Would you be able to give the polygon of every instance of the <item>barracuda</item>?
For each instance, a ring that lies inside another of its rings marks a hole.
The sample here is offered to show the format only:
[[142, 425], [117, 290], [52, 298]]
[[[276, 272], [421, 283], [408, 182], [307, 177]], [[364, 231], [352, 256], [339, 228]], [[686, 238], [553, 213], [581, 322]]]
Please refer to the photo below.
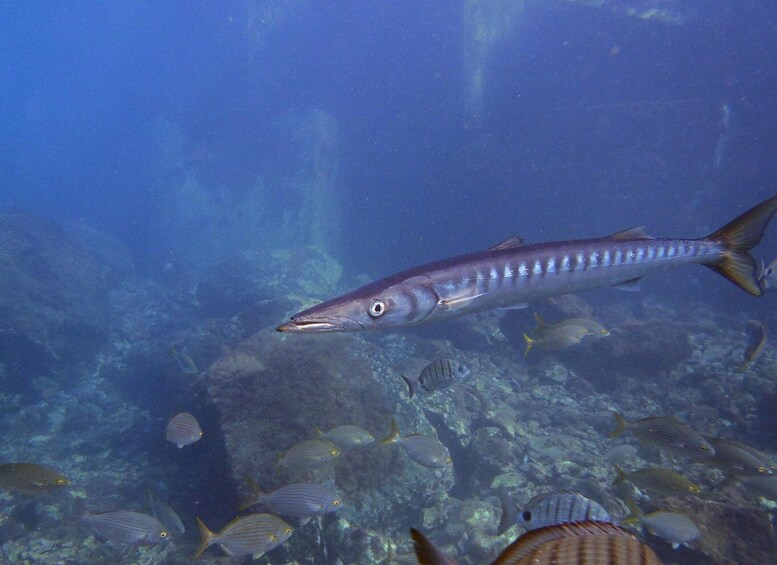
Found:
[[758, 284], [757, 263], [748, 251], [758, 243], [777, 208], [777, 197], [773, 197], [752, 208], [722, 228], [704, 238], [692, 239], [651, 238], [640, 227], [627, 230], [602, 238], [524, 245], [518, 237], [511, 238], [485, 251], [429, 263], [380, 280], [296, 314], [276, 329], [282, 332], [338, 332], [386, 329], [445, 319], [494, 308], [514, 307], [546, 297], [606, 286], [627, 287], [650, 273], [688, 264], [701, 264], [719, 273], [750, 294], [758, 297], [764, 293]]

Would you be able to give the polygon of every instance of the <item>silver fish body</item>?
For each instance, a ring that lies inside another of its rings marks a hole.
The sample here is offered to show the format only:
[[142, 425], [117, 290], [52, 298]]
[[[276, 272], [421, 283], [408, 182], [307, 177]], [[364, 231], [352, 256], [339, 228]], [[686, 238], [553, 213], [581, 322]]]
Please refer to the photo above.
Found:
[[608, 450], [603, 457], [603, 461], [610, 464], [623, 464], [625, 461], [636, 458], [638, 454], [637, 448], [628, 444], [622, 444], [613, 447]]
[[544, 493], [536, 496], [527, 503], [519, 518], [520, 522], [529, 530], [566, 523], [586, 521], [609, 522], [613, 521], [610, 514], [598, 503], [576, 492], [562, 492]]
[[198, 517], [197, 522], [201, 535], [201, 542], [194, 556], [194, 560], [211, 545], [218, 544], [231, 556], [253, 555], [257, 558], [262, 554], [282, 544], [290, 537], [294, 530], [291, 526], [276, 516], [269, 514], [251, 514], [234, 519], [218, 533], [211, 532]]
[[153, 493], [149, 489], [148, 494], [148, 504], [152, 511], [153, 517], [159, 520], [169, 532], [175, 532], [179, 534], [185, 533], [185, 526], [176, 511], [165, 502], [154, 497]]
[[433, 468], [450, 466], [452, 462], [448, 449], [437, 439], [418, 434], [411, 434], [407, 436], [401, 436], [395, 419], [391, 419], [391, 434], [380, 442], [385, 445], [396, 444], [400, 445], [408, 456], [414, 461], [426, 467]]
[[642, 442], [654, 445], [671, 452], [688, 457], [702, 458], [715, 455], [715, 451], [711, 444], [700, 434], [689, 425], [671, 416], [665, 416], [649, 417], [631, 421], [627, 421], [618, 412], [612, 412], [616, 422], [616, 428], [608, 437], [613, 438], [627, 431], [632, 433]]
[[86, 514], [82, 519], [91, 526], [98, 536], [107, 540], [134, 545], [153, 545], [170, 540], [170, 534], [160, 521], [152, 516], [136, 512], [121, 510], [96, 514]]
[[323, 515], [338, 510], [342, 505], [341, 499], [329, 489], [321, 485], [312, 483], [292, 483], [268, 493], [256, 492], [252, 498], [251, 504], [258, 504], [277, 514], [292, 517], [303, 518]]
[[411, 434], [411, 435], [399, 438], [396, 443], [400, 445], [408, 456], [414, 461], [426, 467], [433, 468], [451, 466], [451, 458], [447, 448], [437, 439], [417, 434]]
[[315, 440], [304, 440], [294, 445], [285, 452], [279, 459], [280, 464], [290, 468], [308, 468], [317, 467], [323, 465], [339, 456], [341, 452], [335, 444], [329, 441]]
[[276, 329], [283, 332], [336, 332], [386, 329], [451, 318], [474, 312], [526, 303], [547, 297], [600, 287], [624, 285], [651, 273], [683, 265], [702, 264], [718, 272], [752, 295], [760, 296], [764, 291], [758, 286], [756, 261], [747, 251], [759, 242], [769, 221], [777, 210], [777, 196], [751, 209], [708, 237], [699, 239], [656, 239], [648, 237], [641, 229], [628, 230], [603, 238], [522, 245], [515, 241], [484, 251], [429, 263], [380, 280], [296, 314]]
[[335, 444], [338, 448], [344, 449], [356, 447], [361, 447], [373, 443], [375, 440], [374, 436], [364, 429], [358, 426], [352, 425], [342, 425], [334, 428], [326, 432], [319, 434], [319, 439], [329, 441]]
[[715, 438], [708, 439], [715, 450], [715, 455], [705, 459], [704, 463], [720, 469], [730, 475], [741, 476], [762, 476], [774, 473], [773, 462], [763, 453], [742, 443]]
[[659, 511], [644, 515], [638, 517], [640, 524], [646, 528], [655, 535], [671, 543], [675, 546], [689, 543], [699, 538], [701, 534], [695, 523], [687, 516], [683, 514]]

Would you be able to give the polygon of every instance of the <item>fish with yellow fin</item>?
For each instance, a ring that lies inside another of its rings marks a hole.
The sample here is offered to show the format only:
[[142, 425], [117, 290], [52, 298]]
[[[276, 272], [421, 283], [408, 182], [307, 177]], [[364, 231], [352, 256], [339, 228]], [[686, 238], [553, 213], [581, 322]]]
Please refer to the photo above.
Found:
[[757, 359], [761, 356], [766, 345], [767, 339], [767, 330], [762, 322], [755, 320], [747, 320], [744, 332], [746, 336], [746, 346], [743, 359], [736, 372], [743, 372]]

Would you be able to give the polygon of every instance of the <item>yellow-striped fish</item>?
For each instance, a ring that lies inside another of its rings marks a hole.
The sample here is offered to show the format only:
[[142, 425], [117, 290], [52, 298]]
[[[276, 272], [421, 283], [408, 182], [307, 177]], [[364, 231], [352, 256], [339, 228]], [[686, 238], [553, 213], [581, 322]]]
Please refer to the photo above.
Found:
[[70, 485], [70, 480], [56, 470], [46, 466], [34, 463], [6, 463], [0, 465], [0, 489], [16, 491], [26, 494], [39, 494]]

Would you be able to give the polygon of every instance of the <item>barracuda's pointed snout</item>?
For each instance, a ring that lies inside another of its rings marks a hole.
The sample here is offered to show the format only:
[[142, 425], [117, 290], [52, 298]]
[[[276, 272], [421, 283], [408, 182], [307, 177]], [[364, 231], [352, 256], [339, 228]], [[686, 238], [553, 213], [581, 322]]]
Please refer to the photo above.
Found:
[[394, 277], [375, 282], [341, 297], [325, 302], [293, 315], [289, 321], [277, 327], [278, 332], [295, 333], [357, 332], [405, 326], [421, 322], [430, 316], [439, 303], [439, 297], [430, 286], [426, 277], [411, 277], [406, 279], [402, 277]]

